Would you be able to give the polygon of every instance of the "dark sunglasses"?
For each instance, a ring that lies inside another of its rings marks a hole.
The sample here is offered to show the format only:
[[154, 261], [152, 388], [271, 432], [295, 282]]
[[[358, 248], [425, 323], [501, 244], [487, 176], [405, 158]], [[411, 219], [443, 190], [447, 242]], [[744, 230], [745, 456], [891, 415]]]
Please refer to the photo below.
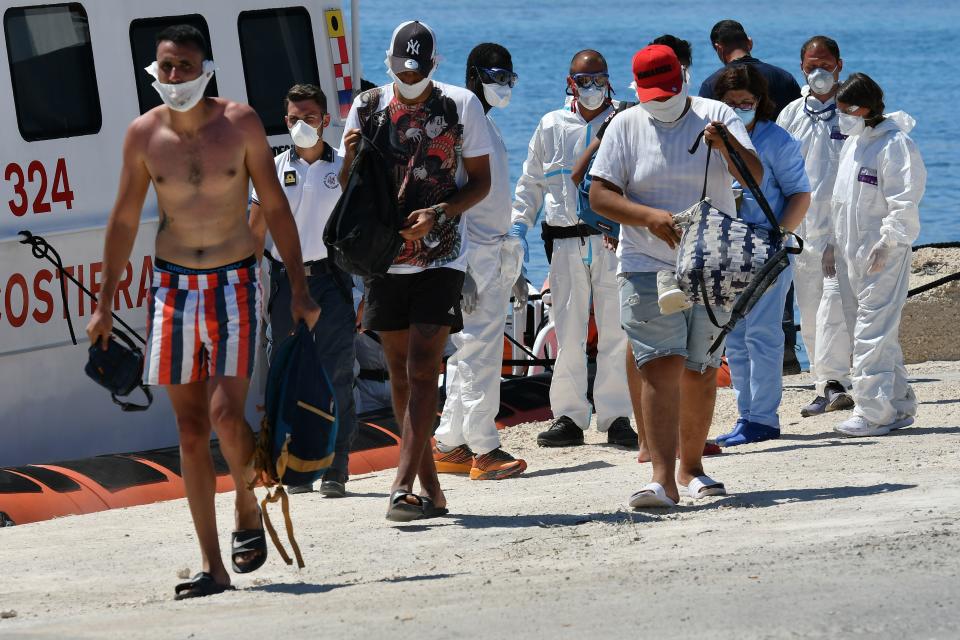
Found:
[[504, 86], [514, 87], [518, 79], [518, 75], [511, 70], [499, 68], [489, 68], [475, 67], [481, 74], [485, 76], [494, 83]]
[[600, 72], [598, 73], [582, 73], [574, 74], [570, 76], [578, 87], [584, 89], [589, 87], [592, 85], [601, 88], [608, 86], [608, 82], [609, 74], [604, 72]]

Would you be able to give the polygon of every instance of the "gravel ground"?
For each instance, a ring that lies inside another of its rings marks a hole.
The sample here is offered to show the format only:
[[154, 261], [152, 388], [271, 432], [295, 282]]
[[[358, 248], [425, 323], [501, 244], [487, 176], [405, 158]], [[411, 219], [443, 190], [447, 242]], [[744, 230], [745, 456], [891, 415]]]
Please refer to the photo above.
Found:
[[[831, 428], [844, 414], [799, 419], [799, 410], [813, 395], [800, 376], [785, 379], [782, 440], [731, 449], [708, 461], [707, 472], [726, 483], [731, 495], [695, 503], [686, 498], [678, 509], [662, 514], [632, 512], [625, 504], [630, 493], [648, 481], [649, 467], [637, 464], [634, 452], [604, 444], [600, 433], [588, 432], [587, 446], [560, 450], [537, 449], [534, 438], [544, 424], [521, 425], [504, 431], [504, 447], [531, 463], [525, 477], [496, 483], [444, 477], [452, 516], [398, 527], [384, 520], [391, 471], [351, 479], [348, 499], [327, 501], [316, 494], [294, 495], [292, 512], [308, 566], [301, 571], [285, 566], [275, 552], [262, 570], [235, 580], [238, 591], [195, 601], [174, 602], [171, 598], [178, 575], [198, 570], [195, 542], [184, 500], [0, 529], [0, 638], [269, 638], [276, 637], [447, 638], [451, 637], [878, 638], [957, 638], [960, 631], [960, 367], [948, 361], [909, 366], [921, 404], [917, 425], [884, 437], [849, 440], [836, 437]], [[732, 390], [721, 390], [712, 435], [723, 432], [736, 419]], [[216, 498], [223, 540], [229, 540], [231, 501], [229, 493]]]

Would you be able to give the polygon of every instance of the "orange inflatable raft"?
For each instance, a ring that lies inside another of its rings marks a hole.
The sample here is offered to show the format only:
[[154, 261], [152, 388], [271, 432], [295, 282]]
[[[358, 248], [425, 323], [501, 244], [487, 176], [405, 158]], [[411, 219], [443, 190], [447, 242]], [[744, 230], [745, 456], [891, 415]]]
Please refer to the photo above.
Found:
[[[133, 453], [104, 455], [86, 459], [0, 468], [0, 525], [23, 524], [64, 516], [91, 513], [103, 510], [151, 503], [185, 497], [178, 448], [170, 448]], [[356, 475], [396, 467], [399, 456], [400, 432], [391, 410], [360, 414], [357, 435], [350, 458], [349, 474]], [[549, 373], [504, 381], [501, 387], [501, 407], [497, 417], [498, 428], [526, 422], [549, 419]], [[234, 485], [217, 443], [212, 442], [218, 492], [231, 491]]]

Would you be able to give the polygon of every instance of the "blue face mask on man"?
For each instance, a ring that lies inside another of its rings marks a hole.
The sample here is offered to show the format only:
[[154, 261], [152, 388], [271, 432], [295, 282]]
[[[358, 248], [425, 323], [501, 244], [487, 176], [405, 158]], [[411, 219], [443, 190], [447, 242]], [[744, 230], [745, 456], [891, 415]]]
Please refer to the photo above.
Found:
[[755, 108], [749, 109], [734, 108], [734, 110], [737, 115], [743, 122], [746, 127], [749, 127], [754, 121], [756, 111]]

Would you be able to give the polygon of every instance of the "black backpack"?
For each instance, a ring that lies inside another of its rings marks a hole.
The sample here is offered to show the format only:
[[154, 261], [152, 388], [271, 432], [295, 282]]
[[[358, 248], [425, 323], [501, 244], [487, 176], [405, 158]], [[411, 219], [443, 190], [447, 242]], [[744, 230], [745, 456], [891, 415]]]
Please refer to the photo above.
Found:
[[324, 229], [323, 240], [334, 263], [343, 271], [360, 276], [372, 276], [385, 274], [402, 248], [403, 240], [399, 234], [401, 221], [396, 196], [390, 175], [390, 165], [372, 140], [364, 136], [359, 144], [359, 150], [351, 166], [348, 181]]

